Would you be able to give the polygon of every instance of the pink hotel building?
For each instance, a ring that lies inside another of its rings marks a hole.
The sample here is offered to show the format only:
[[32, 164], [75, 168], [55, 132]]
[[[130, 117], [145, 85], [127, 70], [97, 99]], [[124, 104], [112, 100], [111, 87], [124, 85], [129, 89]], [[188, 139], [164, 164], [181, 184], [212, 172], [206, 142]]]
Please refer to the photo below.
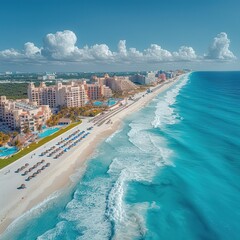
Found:
[[96, 84], [86, 84], [86, 82], [80, 83], [82, 82], [73, 82], [73, 81], [68, 84], [64, 85], [59, 82], [55, 84], [57, 85], [51, 86], [46, 86], [44, 82], [41, 83], [39, 87], [35, 87], [34, 83], [30, 83], [28, 87], [28, 97], [30, 102], [35, 102], [39, 105], [49, 105], [50, 108], [55, 108], [59, 106], [76, 107], [80, 107], [85, 105], [90, 99], [94, 100], [98, 99], [102, 97], [112, 97], [112, 92], [110, 88], [104, 85]]

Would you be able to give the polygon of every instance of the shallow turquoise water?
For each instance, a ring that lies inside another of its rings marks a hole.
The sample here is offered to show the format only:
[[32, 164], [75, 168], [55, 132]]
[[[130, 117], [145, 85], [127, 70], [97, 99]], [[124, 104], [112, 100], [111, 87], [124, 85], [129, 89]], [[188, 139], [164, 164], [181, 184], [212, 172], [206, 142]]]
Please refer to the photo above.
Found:
[[142, 110], [133, 114], [124, 121], [123, 128], [110, 137], [100, 145], [94, 157], [88, 162], [86, 170], [81, 181], [77, 181], [75, 187], [57, 196], [53, 197], [24, 216], [10, 228], [4, 239], [100, 239], [154, 239], [173, 240], [178, 239], [195, 240], [238, 240], [240, 233], [239, 227], [240, 217], [240, 163], [239, 159], [240, 151], [240, 124], [239, 120], [240, 110], [240, 72], [197, 72], [191, 74], [190, 78], [185, 77], [172, 88], [161, 94]]

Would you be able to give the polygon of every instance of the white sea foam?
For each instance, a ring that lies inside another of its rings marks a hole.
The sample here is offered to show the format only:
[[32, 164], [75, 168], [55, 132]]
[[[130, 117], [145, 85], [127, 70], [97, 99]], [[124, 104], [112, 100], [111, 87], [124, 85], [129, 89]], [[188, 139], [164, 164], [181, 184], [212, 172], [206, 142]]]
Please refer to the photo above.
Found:
[[183, 86], [186, 85], [189, 79], [189, 75], [187, 75], [182, 78], [178, 84], [174, 86], [175, 87], [165, 93], [165, 94], [158, 103], [156, 109], [155, 114], [155, 118], [152, 122], [152, 124], [156, 129], [157, 127], [161, 128], [165, 125], [168, 125], [177, 123], [181, 118], [178, 114], [179, 113], [174, 112], [174, 108], [171, 106], [176, 102], [176, 98], [180, 91]]
[[187, 83], [188, 77], [180, 81], [174, 88], [166, 92], [160, 101], [157, 97], [154, 101], [158, 101], [155, 113], [146, 115], [142, 117], [134, 119], [129, 125], [130, 129], [128, 136], [129, 143], [122, 144], [112, 141], [120, 131], [116, 132], [106, 139], [106, 143], [111, 143], [117, 153], [117, 157], [114, 157], [110, 165], [106, 176], [93, 178], [82, 182], [78, 190], [74, 193], [74, 197], [67, 205], [64, 211], [59, 216], [60, 220], [56, 225], [56, 227], [48, 231], [38, 238], [39, 240], [44, 239], [54, 239], [62, 235], [69, 226], [65, 223], [70, 223], [71, 227], [80, 233], [77, 240], [90, 239], [100, 240], [109, 239], [112, 233], [112, 227], [114, 227], [114, 240], [127, 239], [144, 238], [147, 231], [145, 220], [145, 216], [148, 209], [158, 209], [157, 203], [126, 203], [124, 200], [129, 182], [151, 182], [156, 173], [160, 167], [171, 164], [169, 159], [173, 153], [167, 146], [165, 139], [159, 135], [152, 133], [152, 127], [161, 127], [165, 124], [174, 124], [180, 118], [171, 106], [175, 103], [176, 98], [181, 88]]
[[60, 236], [64, 234], [66, 227], [66, 222], [64, 221], [60, 221], [62, 222], [57, 223], [56, 227], [52, 229], [49, 230], [37, 238], [37, 240], [53, 240]]
[[109, 143], [110, 142], [111, 142], [114, 137], [115, 136], [123, 130], [118, 130], [116, 131], [105, 140], [105, 142]]
[[128, 213], [124, 220], [120, 224], [118, 223], [115, 228], [115, 234], [114, 239], [119, 240], [119, 239], [130, 240], [138, 238], [144, 238], [144, 237], [147, 232], [145, 217], [147, 211], [149, 207], [149, 203], [137, 203], [133, 205], [128, 205], [127, 203], [125, 207], [127, 212]]
[[147, 230], [145, 226], [144, 215], [149, 208], [159, 208], [155, 203], [136, 203], [128, 204], [124, 202], [124, 197], [128, 183], [132, 181], [141, 182], [151, 182], [158, 168], [167, 165], [172, 165], [170, 158], [173, 153], [168, 147], [165, 139], [159, 135], [155, 134], [151, 131], [152, 126], [157, 127], [164, 124], [174, 124], [180, 118], [171, 106], [175, 103], [176, 97], [181, 89], [187, 82], [188, 78], [185, 78], [172, 89], [165, 93], [165, 96], [158, 102], [155, 117], [150, 114], [133, 120], [129, 125], [130, 129], [128, 133], [128, 139], [132, 144], [133, 146], [116, 147], [118, 153], [120, 153], [118, 157], [114, 159], [109, 167], [108, 174], [117, 178], [117, 179], [109, 194], [108, 203], [108, 213], [109, 217], [114, 223], [115, 239], [131, 239], [144, 236]]
[[72, 182], [74, 183], [78, 182], [83, 175], [86, 170], [87, 165], [86, 162], [78, 169], [69, 177]]
[[46, 211], [52, 206], [54, 205], [57, 200], [57, 199], [61, 194], [61, 192], [59, 191], [52, 194], [47, 198], [44, 200], [39, 204], [32, 208], [22, 215], [13, 221], [8, 227], [4, 233], [1, 237], [2, 240], [5, 240], [12, 239], [11, 235], [19, 231], [26, 223], [27, 222], [33, 218], [35, 218], [39, 216], [41, 216], [42, 213]]
[[69, 222], [80, 232], [83, 232], [83, 235], [78, 237], [78, 239], [93, 239], [93, 235], [95, 239], [108, 239], [110, 235], [110, 223], [106, 219], [105, 215], [106, 203], [106, 199], [107, 193], [110, 188], [110, 184], [109, 179], [99, 177], [93, 181], [87, 182], [80, 189], [82, 190], [77, 190], [74, 195], [74, 199], [67, 204], [65, 212], [60, 214], [60, 218]]
[[125, 181], [127, 178], [127, 174], [128, 174], [126, 170], [121, 171], [121, 172], [119, 177], [112, 188], [109, 194], [108, 203], [108, 209], [107, 214], [111, 220], [119, 222], [122, 222], [124, 219], [124, 215], [125, 215], [123, 203], [124, 189]]

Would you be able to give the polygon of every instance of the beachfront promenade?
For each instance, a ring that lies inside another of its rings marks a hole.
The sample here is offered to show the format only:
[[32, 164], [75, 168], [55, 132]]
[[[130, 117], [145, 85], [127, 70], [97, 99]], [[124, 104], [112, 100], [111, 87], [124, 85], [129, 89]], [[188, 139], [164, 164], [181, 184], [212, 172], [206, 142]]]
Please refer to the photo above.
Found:
[[[89, 155], [93, 153], [96, 146], [98, 144], [108, 136], [120, 127], [120, 122], [125, 116], [138, 110], [146, 104], [159, 93], [171, 86], [174, 82], [170, 81], [152, 88], [150, 93], [142, 92], [135, 95], [132, 100], [128, 100], [122, 105], [97, 116], [89, 121], [89, 118], [83, 119], [82, 124], [78, 125], [54, 139], [13, 163], [0, 170], [0, 181], [1, 185], [0, 190], [0, 233], [16, 218], [26, 211], [42, 201], [52, 193], [61, 188], [70, 184], [69, 178], [76, 170], [82, 166]], [[24, 180], [44, 166], [46, 167], [37, 174], [28, 181]], [[22, 174], [27, 170], [33, 166], [37, 167], [23, 176]], [[21, 171], [17, 173], [15, 171], [26, 164], [30, 164]], [[24, 183], [26, 188], [17, 189]], [[56, 159], [56, 155], [61, 152], [61, 153]], [[80, 138], [85, 134], [87, 134], [84, 138]], [[89, 130], [92, 126], [94, 129]], [[46, 168], [47, 162], [49, 164]], [[54, 152], [57, 148], [58, 151]]]

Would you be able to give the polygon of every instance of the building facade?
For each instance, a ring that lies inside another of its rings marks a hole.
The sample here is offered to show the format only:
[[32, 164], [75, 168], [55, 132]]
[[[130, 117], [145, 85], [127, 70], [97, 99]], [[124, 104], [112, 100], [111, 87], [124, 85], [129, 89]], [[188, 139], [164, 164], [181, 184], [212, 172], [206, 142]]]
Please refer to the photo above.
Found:
[[30, 83], [28, 87], [28, 97], [31, 102], [36, 102], [38, 106], [39, 105], [49, 105], [50, 108], [55, 108], [60, 106], [75, 107], [79, 107], [84, 106], [87, 102], [88, 100], [87, 91], [85, 88], [83, 83], [77, 82], [73, 82], [73, 81], [68, 84], [64, 85], [60, 82], [53, 86], [46, 86], [44, 82], [41, 83], [39, 87], [35, 87], [34, 83]]
[[113, 96], [113, 93], [111, 89], [107, 86], [106, 85], [102, 85], [101, 88], [101, 95], [105, 98], [109, 98]]
[[[111, 77], [107, 74], [105, 74], [104, 77], [100, 78], [96, 77], [96, 76], [91, 79], [96, 82], [100, 85], [102, 86], [105, 85], [105, 86], [110, 88], [112, 91], [117, 92], [126, 92], [137, 89], [138, 88], [134, 83], [130, 81], [129, 77], [121, 76], [117, 76]], [[105, 90], [109, 93], [111, 92], [109, 90]]]
[[94, 84], [86, 84], [87, 91], [88, 97], [91, 100], [96, 100], [101, 98], [102, 97], [101, 86], [100, 84], [96, 83]]
[[0, 96], [0, 121], [1, 121], [7, 125], [10, 129], [15, 130], [19, 130], [20, 132], [24, 131], [24, 129], [28, 128], [32, 131], [36, 131], [39, 126], [41, 125], [45, 125], [46, 122], [50, 117], [52, 113], [51, 110], [48, 105], [45, 105], [37, 106], [27, 100], [16, 100], [18, 101], [9, 100], [4, 96]]

